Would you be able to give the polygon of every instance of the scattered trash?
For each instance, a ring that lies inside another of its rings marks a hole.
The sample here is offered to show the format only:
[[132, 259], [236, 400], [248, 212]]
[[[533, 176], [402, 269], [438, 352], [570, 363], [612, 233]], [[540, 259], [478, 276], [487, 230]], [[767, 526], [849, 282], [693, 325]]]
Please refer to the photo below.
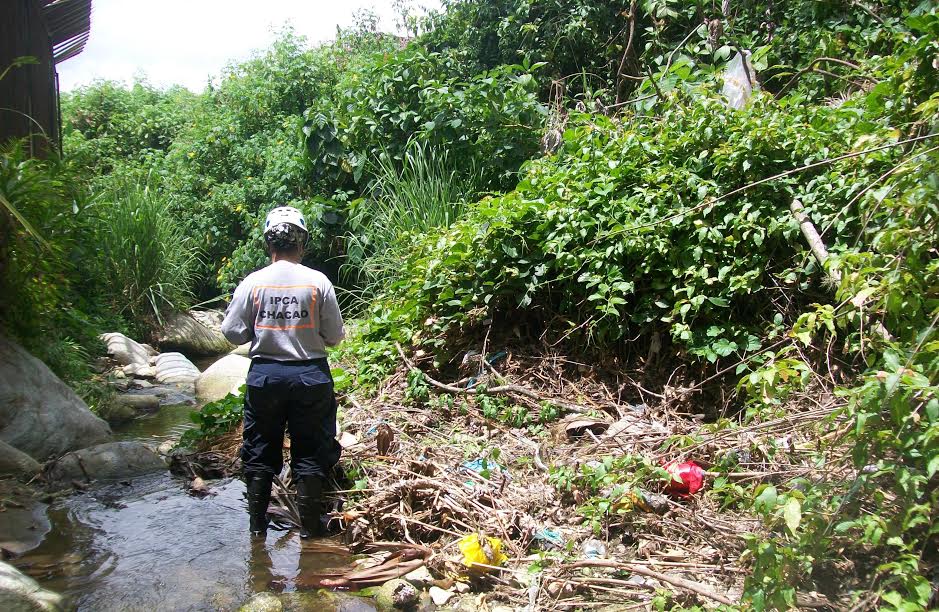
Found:
[[368, 428], [366, 432], [366, 436], [370, 436], [376, 433], [378, 429], [381, 425], [385, 423], [384, 419], [379, 419], [375, 424]]
[[564, 547], [564, 540], [560, 532], [549, 528], [543, 528], [536, 533], [533, 537], [533, 540], [538, 543], [541, 550], [560, 549]]
[[692, 461], [688, 461], [680, 463], [669, 462], [663, 468], [672, 475], [673, 479], [666, 487], [668, 493], [682, 497], [687, 497], [696, 493], [703, 487], [704, 472], [701, 467]]
[[669, 500], [663, 495], [640, 489], [632, 490], [628, 495], [630, 500], [635, 508], [647, 512], [658, 514], [663, 514], [669, 510]]
[[601, 559], [606, 557], [607, 553], [607, 547], [602, 541], [592, 538], [584, 541], [581, 547], [582, 552], [585, 559]]
[[499, 538], [487, 537], [476, 534], [469, 534], [461, 539], [458, 545], [463, 557], [463, 564], [469, 568], [476, 568], [477, 563], [489, 566], [500, 566], [507, 560], [507, 556], [501, 552], [503, 543]]
[[565, 426], [565, 430], [567, 437], [571, 439], [581, 437], [588, 435], [588, 431], [594, 435], [598, 435], [602, 434], [610, 428], [610, 423], [594, 419], [577, 418], [568, 422]]
[[494, 365], [509, 355], [506, 350], [501, 350], [492, 356], [487, 359], [487, 361], [490, 365]]
[[452, 598], [457, 594], [451, 590], [445, 590], [436, 586], [432, 586], [429, 590], [429, 594], [434, 604], [438, 606], [443, 606]]
[[342, 432], [338, 439], [338, 442], [343, 449], [349, 448], [359, 443], [358, 438], [352, 434], [348, 432]]
[[746, 464], [751, 463], [752, 459], [750, 451], [747, 449], [742, 448], [740, 449], [731, 449], [726, 455], [727, 459], [736, 463], [737, 464]]
[[474, 460], [463, 463], [461, 467], [466, 470], [474, 472], [488, 479], [487, 471], [489, 475], [496, 471], [507, 474], [508, 472], [505, 468], [493, 460], [485, 458], [479, 458]]
[[723, 94], [727, 101], [727, 105], [731, 108], [738, 109], [743, 107], [751, 97], [753, 89], [759, 87], [755, 80], [755, 73], [750, 60], [751, 52], [744, 50], [742, 56], [739, 52], [729, 61], [723, 73]]
[[478, 360], [476, 358], [480, 355], [479, 351], [471, 349], [466, 352], [463, 357], [461, 361], [461, 367], [464, 366], [471, 365]]

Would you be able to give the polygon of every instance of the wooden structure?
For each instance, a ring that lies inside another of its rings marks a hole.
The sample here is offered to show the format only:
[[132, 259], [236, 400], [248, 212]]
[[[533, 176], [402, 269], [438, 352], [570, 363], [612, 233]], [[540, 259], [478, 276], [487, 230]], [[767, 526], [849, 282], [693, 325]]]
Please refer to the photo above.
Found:
[[[41, 155], [60, 143], [61, 125], [56, 65], [82, 52], [90, 34], [91, 0], [0, 0], [0, 74], [6, 73], [0, 80], [0, 144], [15, 138], [28, 137], [32, 154]], [[31, 63], [23, 63], [26, 58], [31, 58]]]

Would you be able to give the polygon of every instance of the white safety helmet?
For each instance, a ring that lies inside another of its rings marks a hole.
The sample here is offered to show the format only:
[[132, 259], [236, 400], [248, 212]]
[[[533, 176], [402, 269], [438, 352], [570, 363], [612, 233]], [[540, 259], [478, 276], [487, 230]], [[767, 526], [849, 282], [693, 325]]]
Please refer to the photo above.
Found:
[[293, 207], [286, 206], [275, 208], [268, 213], [265, 223], [264, 232], [266, 235], [270, 229], [282, 223], [287, 223], [296, 227], [308, 233], [308, 230], [304, 216], [301, 211]]

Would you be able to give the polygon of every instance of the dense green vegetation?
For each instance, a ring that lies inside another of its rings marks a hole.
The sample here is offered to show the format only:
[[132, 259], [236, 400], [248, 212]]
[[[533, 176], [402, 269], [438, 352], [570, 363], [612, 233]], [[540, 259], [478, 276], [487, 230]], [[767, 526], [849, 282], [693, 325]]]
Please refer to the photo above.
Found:
[[[732, 397], [708, 427], [732, 429], [798, 411], [809, 393], [838, 397], [839, 411], [818, 427], [817, 462], [839, 453], [853, 464], [854, 479], [738, 486], [710, 493], [765, 518], [766, 535], [751, 539], [745, 601], [756, 609], [792, 607], [797, 591], [815, 588], [838, 559], [864, 559], [842, 593], [890, 609], [928, 609], [934, 575], [939, 461], [939, 261], [936, 238], [939, 221], [939, 13], [930, 3], [917, 1], [734, 3], [664, 0], [453, 0], [422, 26], [427, 31], [405, 45], [364, 23], [313, 49], [290, 31], [251, 61], [230, 67], [206, 92], [98, 82], [64, 97], [65, 160], [29, 161], [15, 142], [4, 146], [0, 168], [3, 304], [0, 321], [74, 384], [82, 381], [94, 336], [106, 324], [143, 330], [157, 324], [162, 313], [223, 294], [266, 260], [256, 230], [269, 208], [290, 203], [306, 212], [314, 229], [308, 258], [346, 288], [361, 331], [347, 351], [358, 386], [376, 384], [395, 362], [394, 342], [423, 349], [447, 364], [459, 337], [478, 333], [489, 319], [497, 331], [547, 341], [586, 358], [638, 360], [657, 344], [663, 370], [678, 367]], [[757, 91], [744, 109], [729, 109], [721, 93], [727, 61], [741, 49], [750, 49]], [[813, 256], [789, 207], [797, 199], [831, 252], [824, 266]], [[656, 471], [630, 459], [609, 462], [615, 483]], [[539, 417], [502, 406], [486, 413], [515, 425], [531, 425]], [[224, 405], [205, 416], [205, 433], [232, 424]], [[555, 475], [557, 481], [586, 487], [591, 478]], [[587, 502], [592, 517], [602, 523], [605, 511]]]

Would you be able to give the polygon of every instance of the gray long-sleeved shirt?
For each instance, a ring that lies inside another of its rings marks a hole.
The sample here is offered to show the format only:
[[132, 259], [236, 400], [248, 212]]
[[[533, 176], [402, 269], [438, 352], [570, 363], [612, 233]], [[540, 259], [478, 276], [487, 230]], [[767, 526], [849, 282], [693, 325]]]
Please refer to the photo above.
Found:
[[344, 337], [344, 326], [332, 284], [324, 274], [301, 265], [281, 260], [249, 275], [236, 289], [221, 327], [222, 332], [231, 343], [240, 344], [251, 341], [249, 356], [284, 361], [297, 361], [326, 357], [326, 346], [336, 346]]

